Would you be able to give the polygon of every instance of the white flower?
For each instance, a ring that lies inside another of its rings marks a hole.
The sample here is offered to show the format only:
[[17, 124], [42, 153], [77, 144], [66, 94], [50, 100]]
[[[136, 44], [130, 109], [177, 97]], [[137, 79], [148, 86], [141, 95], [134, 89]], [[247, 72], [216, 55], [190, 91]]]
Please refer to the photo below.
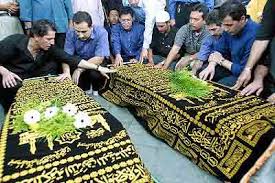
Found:
[[69, 115], [70, 116], [74, 116], [77, 112], [78, 109], [77, 106], [73, 105], [75, 104], [68, 103], [64, 106], [63, 107], [63, 112]]
[[26, 112], [25, 111], [24, 118], [24, 122], [29, 125], [36, 124], [39, 120], [40, 122], [40, 115], [39, 111], [35, 110], [30, 110]]
[[52, 117], [56, 115], [59, 109], [56, 107], [55, 106], [47, 108], [44, 114], [46, 119], [52, 118]]
[[84, 128], [88, 126], [91, 126], [91, 119], [89, 115], [88, 117], [88, 114], [84, 112], [78, 112], [75, 116], [75, 120], [74, 125], [77, 129], [82, 128]]

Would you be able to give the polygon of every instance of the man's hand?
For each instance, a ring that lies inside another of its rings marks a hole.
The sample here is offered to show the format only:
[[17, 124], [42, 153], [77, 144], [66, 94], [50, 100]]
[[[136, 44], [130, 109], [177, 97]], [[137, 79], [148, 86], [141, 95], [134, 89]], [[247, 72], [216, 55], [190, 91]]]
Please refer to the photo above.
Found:
[[215, 68], [217, 64], [218, 63], [213, 62], [209, 62], [208, 66], [203, 71], [199, 73], [199, 78], [203, 80], [207, 80], [208, 77], [210, 81], [212, 80], [215, 74]]
[[221, 53], [217, 52], [215, 52], [210, 55], [208, 60], [210, 61], [208, 62], [216, 62], [218, 65], [221, 61], [222, 60], [224, 59]]
[[5, 3], [5, 7], [6, 11], [7, 11], [12, 14], [14, 14], [18, 12], [19, 8], [17, 3], [15, 2], [7, 2], [9, 3]]
[[123, 65], [123, 60], [121, 56], [122, 55], [116, 55], [114, 67], [115, 65], [115, 67]]
[[175, 19], [171, 19], [170, 22], [170, 24], [173, 28], [176, 24], [176, 23]]
[[67, 79], [72, 80], [72, 78], [70, 74], [71, 73], [65, 72], [61, 74], [55, 79], [58, 81], [62, 82], [66, 79], [69, 78]]
[[155, 65], [154, 68], [165, 69], [164, 66], [165, 60], [163, 60], [163, 61]]
[[102, 67], [100, 66], [99, 65], [98, 70], [102, 75], [108, 79], [109, 79], [109, 76], [107, 74], [109, 73], [113, 73], [117, 71], [114, 69], [110, 69], [106, 67]]
[[175, 70], [180, 70], [186, 67], [191, 63], [192, 59], [190, 56], [184, 56], [186, 57], [182, 57], [178, 62], [175, 67]]
[[2, 74], [2, 84], [3, 88], [10, 88], [14, 87], [18, 84], [16, 80], [22, 81], [22, 79], [16, 74], [6, 69], [5, 70]]
[[236, 84], [231, 88], [237, 90], [243, 86], [245, 87], [251, 79], [251, 69], [247, 69], [245, 68], [242, 72], [240, 76], [239, 75], [237, 82], [236, 80]]
[[136, 59], [130, 59], [129, 62], [134, 63], [138, 63], [138, 60]]
[[195, 75], [196, 75], [198, 70], [201, 69], [201, 68], [203, 64], [203, 62], [199, 60], [195, 60], [191, 62], [190, 65], [192, 69], [192, 73]]
[[77, 68], [73, 73], [72, 78], [73, 82], [77, 85], [78, 85], [80, 76], [81, 74], [84, 70], [79, 68]]
[[272, 95], [268, 97], [267, 101], [273, 104], [275, 104], [275, 93], [272, 94]]
[[257, 96], [259, 96], [263, 90], [264, 86], [263, 81], [257, 80], [255, 80], [242, 90], [240, 94], [243, 95], [248, 96], [254, 93], [256, 93]]
[[144, 48], [142, 48], [142, 52], [141, 53], [139, 62], [142, 63], [144, 62], [144, 59], [148, 59], [148, 50]]

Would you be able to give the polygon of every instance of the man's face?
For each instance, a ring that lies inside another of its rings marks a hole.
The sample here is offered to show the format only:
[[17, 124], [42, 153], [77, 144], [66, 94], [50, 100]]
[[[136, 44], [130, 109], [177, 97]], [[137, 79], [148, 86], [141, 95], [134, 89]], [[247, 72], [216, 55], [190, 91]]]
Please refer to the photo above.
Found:
[[125, 14], [127, 15], [122, 15], [120, 16], [120, 20], [122, 27], [126, 30], [130, 30], [132, 27], [133, 19], [131, 15], [129, 14]]
[[246, 18], [245, 20], [245, 16], [242, 17], [240, 21], [234, 20], [233, 20], [231, 16], [226, 16], [223, 20], [223, 22], [222, 22], [224, 30], [232, 35], [236, 35], [240, 32], [243, 27], [243, 23], [244, 25]]
[[56, 32], [52, 30], [51, 30], [49, 31], [48, 31], [47, 35], [41, 36], [43, 37], [39, 36], [34, 36], [34, 37], [40, 48], [40, 49], [44, 50], [48, 50], [51, 46], [55, 44], [55, 34]]
[[128, 0], [129, 4], [132, 6], [138, 6], [140, 0]]
[[209, 24], [211, 25], [207, 25], [207, 28], [211, 35], [214, 36], [218, 37], [222, 34], [223, 30], [222, 26], [220, 26], [216, 24]]
[[203, 18], [203, 13], [198, 11], [192, 11], [190, 15], [190, 17], [189, 21], [191, 25], [193, 30], [196, 31], [200, 30], [205, 23], [205, 22]]
[[159, 32], [162, 33], [166, 33], [168, 31], [169, 27], [170, 26], [168, 22], [156, 22], [156, 26]]
[[112, 25], [117, 24], [119, 20], [119, 14], [117, 10], [111, 10], [109, 14], [109, 20]]
[[82, 40], [86, 40], [90, 38], [92, 30], [92, 27], [89, 27], [87, 22], [82, 22], [80, 23], [73, 23], [73, 26], [76, 33], [78, 37], [78, 39]]

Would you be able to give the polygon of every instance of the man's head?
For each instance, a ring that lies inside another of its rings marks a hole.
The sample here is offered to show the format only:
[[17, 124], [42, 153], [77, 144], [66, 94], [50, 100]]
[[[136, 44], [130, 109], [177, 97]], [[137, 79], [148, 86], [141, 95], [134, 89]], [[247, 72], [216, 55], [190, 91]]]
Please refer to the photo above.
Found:
[[111, 9], [109, 12], [109, 17], [108, 18], [111, 25], [114, 25], [118, 23], [119, 19], [119, 11], [118, 10], [114, 8], [115, 9]]
[[194, 31], [199, 31], [203, 26], [204, 24], [205, 26], [205, 19], [207, 15], [208, 11], [208, 9], [205, 5], [200, 3], [201, 4], [198, 4], [193, 7], [191, 12], [190, 15], [189, 21]]
[[168, 12], [164, 11], [161, 11], [157, 13], [156, 18], [156, 26], [159, 32], [161, 33], [165, 33], [169, 32], [170, 28], [170, 17]]
[[74, 14], [73, 19], [73, 26], [75, 31], [77, 35], [80, 40], [86, 40], [90, 38], [92, 31], [92, 20], [90, 15], [89, 14], [89, 13], [82, 11], [78, 11], [78, 12]]
[[230, 0], [226, 2], [220, 7], [220, 19], [222, 20], [222, 24], [224, 28], [225, 32], [226, 31], [232, 35], [236, 35], [242, 30], [246, 23], [246, 19], [247, 15], [246, 8], [238, 1], [234, 0]]
[[138, 6], [138, 5], [140, 1], [141, 0], [128, 0], [130, 6]]
[[120, 22], [122, 26], [125, 30], [130, 30], [132, 28], [133, 20], [133, 10], [129, 7], [125, 7], [121, 9], [120, 14]]
[[219, 14], [218, 10], [213, 10], [213, 11], [209, 13], [206, 19], [206, 22], [207, 28], [211, 35], [214, 36], [218, 37], [222, 34], [223, 30], [221, 20], [220, 22]]
[[32, 27], [31, 30], [30, 36], [32, 37], [40, 49], [44, 50], [48, 50], [51, 46], [55, 44], [55, 36], [56, 30], [55, 25], [47, 20], [42, 19], [44, 20], [39, 20], [34, 22]]

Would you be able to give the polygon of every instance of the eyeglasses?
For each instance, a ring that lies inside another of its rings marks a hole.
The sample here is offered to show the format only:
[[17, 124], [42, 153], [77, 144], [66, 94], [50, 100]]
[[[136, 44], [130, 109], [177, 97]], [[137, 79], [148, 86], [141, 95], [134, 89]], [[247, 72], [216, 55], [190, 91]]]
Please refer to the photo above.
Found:
[[132, 19], [120, 19], [120, 22], [123, 23], [128, 23], [132, 21]]

